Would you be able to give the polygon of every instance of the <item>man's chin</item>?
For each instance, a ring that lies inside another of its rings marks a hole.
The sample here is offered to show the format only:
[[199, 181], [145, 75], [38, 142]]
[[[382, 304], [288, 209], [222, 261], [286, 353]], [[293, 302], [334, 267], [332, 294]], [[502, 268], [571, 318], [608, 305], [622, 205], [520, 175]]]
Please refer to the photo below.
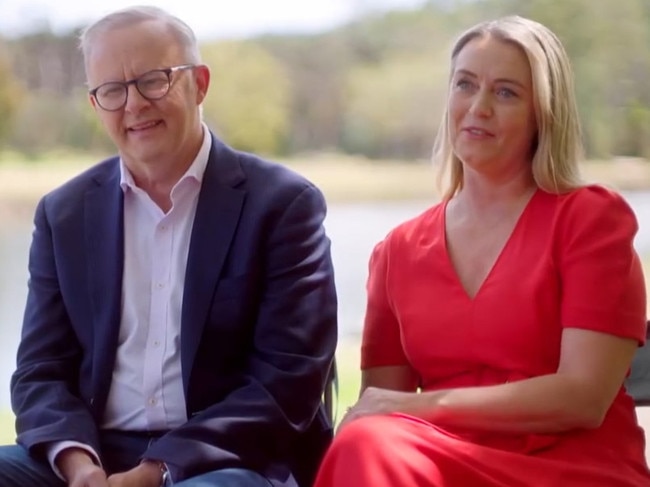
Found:
[[130, 146], [128, 149], [119, 151], [121, 157], [127, 166], [136, 165], [146, 165], [146, 166], [154, 164], [160, 161], [164, 154], [164, 152], [160, 150], [160, 146], [158, 145], [155, 147], [136, 147]]

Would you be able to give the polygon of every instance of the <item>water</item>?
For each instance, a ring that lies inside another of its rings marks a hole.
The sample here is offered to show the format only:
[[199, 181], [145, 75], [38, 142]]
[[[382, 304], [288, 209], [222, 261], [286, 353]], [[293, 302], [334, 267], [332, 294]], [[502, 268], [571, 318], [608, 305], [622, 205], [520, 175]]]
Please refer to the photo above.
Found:
[[9, 382], [10, 374], [15, 365], [15, 352], [19, 341], [21, 320], [26, 296], [27, 276], [27, 255], [31, 236], [29, 223], [22, 223], [0, 228], [0, 269], [3, 275], [0, 283], [0, 410], [8, 409], [9, 403]]
[[[373, 247], [392, 228], [399, 223], [418, 214], [429, 205], [427, 201], [410, 201], [406, 202], [378, 202], [354, 204], [331, 204], [325, 226], [332, 241], [332, 249], [339, 299], [339, 319], [342, 338], [356, 337], [360, 334], [365, 304], [365, 282], [367, 275], [368, 258]], [[15, 353], [19, 338], [20, 328], [26, 293], [28, 249], [31, 237], [31, 220], [27, 218], [23, 221], [0, 228], [0, 267], [4, 276], [0, 281], [0, 329], [2, 333], [0, 343], [0, 410], [9, 407], [9, 378], [15, 364]], [[637, 250], [643, 255], [650, 254], [650, 192], [625, 193], [638, 218], [640, 227], [636, 242]]]

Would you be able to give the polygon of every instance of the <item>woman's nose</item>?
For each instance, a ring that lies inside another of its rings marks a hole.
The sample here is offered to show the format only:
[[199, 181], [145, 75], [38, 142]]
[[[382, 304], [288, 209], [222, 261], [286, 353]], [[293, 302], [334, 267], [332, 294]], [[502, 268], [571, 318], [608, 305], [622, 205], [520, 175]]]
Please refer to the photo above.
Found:
[[489, 94], [483, 90], [476, 91], [476, 93], [472, 101], [470, 108], [470, 112], [475, 115], [481, 117], [486, 117], [492, 115], [492, 108], [491, 99]]

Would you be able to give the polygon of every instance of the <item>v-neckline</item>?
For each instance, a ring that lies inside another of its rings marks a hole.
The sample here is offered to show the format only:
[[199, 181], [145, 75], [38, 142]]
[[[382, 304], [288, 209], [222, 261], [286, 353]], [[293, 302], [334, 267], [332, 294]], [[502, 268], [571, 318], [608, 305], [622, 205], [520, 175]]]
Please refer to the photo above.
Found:
[[447, 215], [447, 206], [450, 200], [445, 201], [442, 208], [442, 240], [446, 263], [454, 277], [455, 283], [461, 290], [465, 298], [471, 302], [475, 302], [490, 279], [510, 246], [520, 227], [533, 202], [541, 191], [537, 187], [524, 206], [514, 225], [512, 230], [498, 253], [489, 270], [475, 292], [473, 296], [469, 294], [460, 277], [449, 252], [446, 227]]

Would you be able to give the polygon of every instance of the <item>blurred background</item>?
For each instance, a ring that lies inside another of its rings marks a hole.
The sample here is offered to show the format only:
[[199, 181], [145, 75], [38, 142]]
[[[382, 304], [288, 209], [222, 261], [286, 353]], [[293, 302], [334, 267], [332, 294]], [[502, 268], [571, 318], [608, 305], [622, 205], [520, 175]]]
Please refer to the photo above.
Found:
[[[372, 247], [396, 224], [419, 213], [436, 201], [433, 170], [428, 161], [446, 97], [450, 47], [461, 31], [481, 20], [514, 13], [538, 20], [557, 32], [572, 59], [588, 157], [583, 165], [587, 178], [621, 189], [637, 214], [641, 227], [636, 244], [648, 270], [650, 261], [650, 144], [650, 2], [646, 0], [280, 0], [211, 1], [209, 5], [201, 0], [151, 1], [187, 21], [198, 34], [205, 63], [212, 69], [212, 84], [203, 108], [206, 121], [226, 142], [238, 148], [268, 156], [305, 174], [323, 189], [330, 205], [326, 225], [332, 241], [340, 299], [340, 327], [341, 409], [353, 402], [358, 385], [358, 341], [363, 319], [367, 262]], [[82, 62], [77, 46], [79, 31], [89, 22], [114, 9], [130, 5], [122, 0], [98, 0], [82, 3], [72, 0], [0, 0], [0, 268], [3, 274], [0, 286], [0, 426], [0, 441], [13, 441], [7, 382], [14, 365], [25, 298], [32, 211], [39, 196], [113, 151], [88, 102]]]

